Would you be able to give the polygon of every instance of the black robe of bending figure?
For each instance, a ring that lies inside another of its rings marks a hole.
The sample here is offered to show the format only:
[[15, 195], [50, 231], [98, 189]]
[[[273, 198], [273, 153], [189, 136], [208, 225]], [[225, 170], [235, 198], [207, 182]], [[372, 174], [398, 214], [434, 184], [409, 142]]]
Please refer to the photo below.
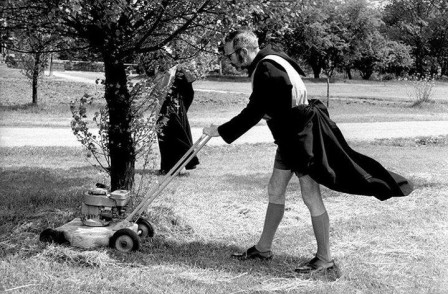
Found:
[[[194, 92], [192, 84], [194, 81], [194, 76], [181, 69], [176, 72], [174, 82], [161, 108], [159, 118], [157, 122], [161, 129], [158, 134], [159, 146], [161, 160], [160, 173], [167, 173], [182, 157], [191, 147], [193, 143], [190, 126], [188, 121], [187, 112], [194, 98]], [[187, 170], [196, 168], [199, 163], [199, 159], [195, 156], [185, 167]]]

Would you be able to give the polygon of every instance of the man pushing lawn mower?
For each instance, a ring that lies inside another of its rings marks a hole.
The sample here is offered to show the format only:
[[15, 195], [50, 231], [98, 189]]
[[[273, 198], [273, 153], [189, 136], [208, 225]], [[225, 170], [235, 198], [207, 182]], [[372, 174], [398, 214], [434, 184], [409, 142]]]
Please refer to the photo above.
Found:
[[380, 200], [384, 200], [398, 196], [405, 196], [413, 192], [412, 184], [401, 176], [387, 170], [376, 161], [351, 149], [336, 125], [329, 117], [326, 107], [318, 100], [308, 100], [306, 88], [300, 77], [305, 75], [298, 64], [287, 55], [268, 46], [260, 50], [257, 36], [252, 31], [240, 30], [231, 33], [224, 39], [224, 53], [234, 67], [247, 69], [252, 81], [252, 91], [247, 106], [235, 117], [218, 127], [213, 125], [203, 129], [204, 134], [214, 137], [221, 136], [225, 142], [230, 144], [258, 123], [261, 119], [265, 119], [278, 147], [275, 155], [273, 171], [268, 186], [269, 201], [262, 233], [257, 244], [241, 253], [234, 253], [233, 257], [243, 260], [259, 258], [265, 260], [273, 258], [271, 249], [274, 236], [283, 216], [285, 208], [285, 194], [286, 188], [294, 173], [299, 179], [303, 201], [310, 211], [313, 229], [317, 244], [317, 253], [314, 257], [294, 270], [299, 273], [310, 273], [331, 269], [335, 264], [330, 251], [329, 232], [329, 217], [323, 202], [319, 184], [340, 192], [362, 195], [374, 196]]

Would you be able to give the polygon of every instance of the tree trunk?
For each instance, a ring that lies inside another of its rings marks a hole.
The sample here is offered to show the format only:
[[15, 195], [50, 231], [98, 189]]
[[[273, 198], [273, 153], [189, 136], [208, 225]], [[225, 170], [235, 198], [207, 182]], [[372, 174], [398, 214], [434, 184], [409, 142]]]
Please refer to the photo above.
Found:
[[308, 63], [311, 67], [313, 71], [314, 78], [318, 79], [322, 70], [322, 66], [320, 54], [314, 50], [312, 50], [311, 55], [307, 59]]
[[105, 85], [106, 83], [105, 96], [109, 112], [109, 138], [110, 164], [111, 190], [122, 189], [131, 190], [134, 184], [135, 166], [135, 157], [134, 142], [131, 131], [130, 123], [132, 118], [130, 95], [127, 88], [127, 78], [124, 64], [122, 61], [110, 56], [104, 55], [105, 77]]
[[346, 71], [347, 76], [349, 80], [352, 80], [352, 77], [351, 70], [348, 66], [345, 71]]
[[441, 63], [441, 75], [448, 75], [448, 61], [443, 61], [445, 62]]
[[311, 66], [313, 71], [314, 78], [318, 79], [320, 76], [321, 71], [321, 67], [320, 66], [316, 64], [312, 64]]
[[53, 76], [53, 55], [51, 52], [50, 56], [49, 67], [49, 75], [50, 77]]
[[423, 46], [422, 42], [417, 42], [415, 57], [415, 67], [418, 74], [423, 75], [424, 73], [424, 65], [423, 60], [425, 55], [421, 46]]
[[32, 104], [37, 105], [38, 101], [38, 94], [37, 96], [38, 90], [38, 81], [39, 75], [40, 59], [41, 55], [38, 53], [36, 53], [35, 56], [33, 71], [32, 76]]

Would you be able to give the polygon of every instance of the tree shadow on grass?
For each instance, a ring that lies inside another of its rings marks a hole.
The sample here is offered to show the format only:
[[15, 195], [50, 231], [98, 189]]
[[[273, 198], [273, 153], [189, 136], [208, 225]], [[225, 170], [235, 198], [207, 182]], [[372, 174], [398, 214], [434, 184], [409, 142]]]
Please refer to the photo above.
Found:
[[138, 264], [145, 266], [149, 266], [155, 263], [159, 264], [176, 265], [183, 266], [187, 265], [196, 268], [229, 272], [236, 275], [247, 274], [258, 276], [263, 276], [267, 279], [274, 278], [296, 278], [329, 281], [334, 281], [340, 277], [340, 270], [336, 267], [331, 270], [310, 274], [298, 274], [293, 271], [297, 266], [309, 260], [311, 256], [293, 256], [285, 254], [275, 255], [273, 259], [266, 261], [257, 259], [242, 261], [231, 257], [232, 253], [244, 251], [247, 248], [241, 248], [231, 245], [227, 245], [220, 243], [211, 243], [198, 241], [188, 242], [180, 242], [168, 241], [156, 236], [152, 239], [143, 241], [142, 248], [137, 252], [125, 254], [112, 250], [111, 253], [114, 257], [122, 262], [132, 265]]
[[88, 176], [91, 168], [87, 166], [66, 169], [24, 167], [4, 168], [0, 170], [0, 185], [2, 188], [2, 200], [0, 206], [2, 212], [0, 215], [0, 234], [6, 233], [13, 228], [25, 222], [31, 222], [34, 224], [30, 231], [37, 231], [42, 229], [41, 225], [51, 225], [53, 221], [57, 225], [67, 221], [66, 217], [61, 217], [61, 211], [65, 211], [64, 215], [73, 215], [69, 211], [77, 211], [80, 204], [80, 198], [84, 185], [92, 183], [92, 178]]
[[142, 239], [140, 250], [130, 253], [124, 253], [111, 249], [110, 254], [116, 259], [131, 266], [136, 265], [150, 266], [154, 264], [163, 264], [182, 267], [186, 265], [196, 268], [229, 272], [238, 275], [244, 274], [269, 276], [267, 278], [294, 278], [334, 280], [339, 277], [339, 271], [330, 271], [312, 275], [298, 275], [293, 270], [300, 264], [309, 260], [311, 256], [294, 256], [286, 254], [274, 254], [274, 258], [268, 261], [258, 260], [252, 260], [242, 261], [231, 257], [232, 253], [243, 252], [247, 249], [219, 242], [205, 240], [195, 234], [193, 228], [179, 217], [170, 207], [158, 206], [152, 208], [152, 214], [144, 217], [153, 224], [156, 232], [153, 238]]
[[[181, 267], [186, 265], [196, 268], [230, 272], [236, 275], [247, 274], [272, 278], [287, 278], [316, 279], [330, 281], [335, 280], [340, 274], [325, 273], [310, 275], [298, 275], [293, 271], [296, 266], [309, 259], [310, 255], [297, 257], [285, 254], [277, 255], [270, 261], [251, 260], [247, 261], [240, 261], [229, 257], [232, 253], [246, 249], [217, 242], [209, 242], [196, 239], [192, 230], [178, 221], [173, 222], [177, 215], [170, 215], [170, 211], [163, 211], [161, 215], [162, 219], [155, 224], [168, 229], [159, 231], [154, 238], [142, 240], [141, 250], [130, 253], [123, 253], [110, 249], [110, 253], [114, 258], [131, 267], [135, 265], [148, 266], [155, 264], [164, 264]], [[19, 205], [14, 207], [12, 213], [24, 216], [23, 219], [2, 217], [0, 219], [5, 222], [1, 231], [14, 231], [9, 237], [4, 235], [0, 237], [15, 245], [9, 249], [0, 249], [0, 257], [20, 253], [22, 247], [29, 246], [22, 241], [25, 235], [39, 243], [39, 234], [51, 223], [53, 228], [70, 221], [74, 216], [74, 212], [80, 204], [80, 199], [73, 196], [79, 194], [82, 186], [92, 182], [92, 178], [82, 174], [90, 172], [90, 167], [78, 167], [65, 170], [48, 168], [10, 168], [1, 171], [1, 177], [0, 184], [7, 188], [7, 194], [18, 197], [7, 201], [18, 201]], [[229, 176], [224, 180], [233, 181], [239, 181], [243, 184], [252, 185], [258, 184], [266, 179], [266, 174], [260, 174], [255, 177], [252, 175], [245, 178]], [[38, 254], [38, 250], [27, 252], [27, 256]], [[64, 207], [73, 210], [66, 213], [60, 213]], [[21, 226], [20, 224], [32, 223], [32, 226]], [[31, 206], [35, 206], [31, 212], [26, 208]], [[49, 207], [53, 207], [51, 211], [43, 211]], [[173, 224], [169, 228], [166, 224]]]
[[41, 108], [39, 105], [39, 104], [30, 103], [26, 103], [24, 104], [5, 105], [0, 105], [0, 111], [11, 111], [28, 110], [37, 110]]
[[[3, 168], [0, 172], [0, 184], [3, 190], [3, 198], [6, 199], [13, 195], [14, 199], [10, 199], [11, 203], [4, 201], [3, 204], [17, 204], [17, 201], [23, 201], [27, 202], [36, 197], [41, 197], [51, 199], [63, 199], [65, 194], [68, 201], [70, 197], [69, 194], [73, 195], [74, 191], [92, 182], [92, 177], [87, 176], [92, 173], [92, 168], [88, 166], [84, 167], [76, 167], [67, 169], [51, 168], [25, 167]], [[40, 203], [32, 203], [37, 206]]]

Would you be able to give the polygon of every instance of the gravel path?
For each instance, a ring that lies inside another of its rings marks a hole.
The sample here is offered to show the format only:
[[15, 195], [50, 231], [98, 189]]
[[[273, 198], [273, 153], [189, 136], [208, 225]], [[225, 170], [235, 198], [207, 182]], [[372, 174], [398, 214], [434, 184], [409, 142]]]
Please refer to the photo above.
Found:
[[[424, 136], [433, 136], [448, 135], [448, 121], [406, 121], [402, 122], [388, 122], [366, 123], [342, 123], [337, 124], [348, 141], [371, 141], [376, 139], [393, 138], [404, 138]], [[27, 146], [25, 145], [38, 146], [81, 146], [72, 133], [70, 128], [31, 128], [5, 127], [0, 129], [0, 147]], [[274, 142], [267, 126], [256, 126], [233, 143], [233, 144], [256, 143]], [[226, 144], [221, 138], [213, 138], [207, 145], [221, 145]], [[202, 129], [198, 128], [192, 128], [193, 139], [196, 140], [202, 133]]]

